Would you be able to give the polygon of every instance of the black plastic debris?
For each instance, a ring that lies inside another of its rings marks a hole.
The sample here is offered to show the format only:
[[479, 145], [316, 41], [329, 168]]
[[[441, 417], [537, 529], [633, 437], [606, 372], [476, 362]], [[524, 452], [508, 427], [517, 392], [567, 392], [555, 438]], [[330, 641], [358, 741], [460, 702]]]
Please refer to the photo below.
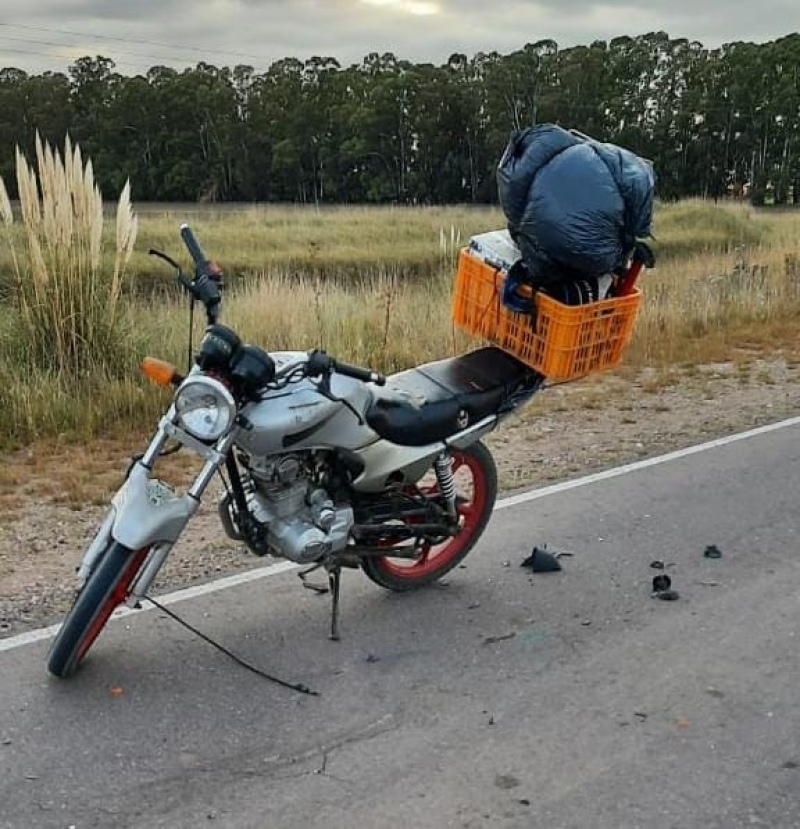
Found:
[[671, 589], [672, 582], [670, 577], [665, 572], [653, 577], [652, 584], [652, 598], [659, 599], [665, 601], [673, 601], [679, 599], [679, 595], [676, 590]]
[[671, 580], [669, 576], [665, 574], [661, 574], [654, 577], [652, 581], [653, 592], [657, 593], [663, 591], [670, 589], [671, 585]]
[[678, 592], [671, 589], [666, 589], [653, 594], [654, 598], [665, 601], [674, 601], [679, 599], [680, 597]]
[[511, 632], [504, 634], [493, 636], [489, 636], [484, 639], [482, 643], [485, 645], [488, 644], [493, 644], [512, 639], [516, 636], [516, 631], [511, 631]]
[[660, 560], [655, 560], [650, 563], [650, 568], [658, 570], [664, 570], [665, 566], [664, 562]]
[[558, 554], [534, 546], [532, 553], [520, 565], [524, 567], [530, 567], [535, 572], [556, 572], [562, 569], [558, 559]]
[[715, 559], [719, 559], [722, 557], [722, 553], [717, 546], [713, 544], [706, 546], [704, 553], [704, 558]]

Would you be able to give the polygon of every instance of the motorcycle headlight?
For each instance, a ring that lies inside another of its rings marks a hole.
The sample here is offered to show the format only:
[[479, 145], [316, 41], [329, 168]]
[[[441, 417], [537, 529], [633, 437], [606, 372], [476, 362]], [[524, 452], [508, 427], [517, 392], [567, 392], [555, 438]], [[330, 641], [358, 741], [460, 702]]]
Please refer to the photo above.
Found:
[[196, 376], [187, 379], [176, 394], [174, 401], [177, 424], [193, 436], [204, 441], [215, 441], [229, 430], [236, 416], [236, 406], [233, 396], [223, 384], [212, 378], [204, 376]]

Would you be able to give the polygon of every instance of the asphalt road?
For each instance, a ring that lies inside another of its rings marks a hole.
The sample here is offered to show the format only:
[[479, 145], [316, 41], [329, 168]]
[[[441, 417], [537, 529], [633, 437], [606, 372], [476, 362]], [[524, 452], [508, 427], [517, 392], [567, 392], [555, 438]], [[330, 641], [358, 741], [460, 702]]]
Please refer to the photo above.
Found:
[[[328, 599], [303, 590], [292, 572], [175, 605], [173, 609], [253, 662], [287, 679], [306, 682], [322, 696], [302, 697], [243, 670], [156, 610], [113, 621], [74, 681], [48, 679], [44, 669], [45, 642], [0, 652], [0, 827], [337, 827], [425, 829], [432, 827], [574, 827], [578, 829], [800, 827], [800, 716], [798, 502], [800, 491], [800, 428], [795, 426], [496, 512], [482, 543], [443, 586], [410, 595], [388, 595], [356, 572], [344, 574], [342, 642], [327, 640]], [[533, 574], [519, 565], [534, 543], [571, 551], [559, 574]], [[681, 599], [670, 603], [650, 598], [653, 559], [664, 559]], [[718, 561], [703, 558], [704, 547], [714, 542], [724, 554]]]

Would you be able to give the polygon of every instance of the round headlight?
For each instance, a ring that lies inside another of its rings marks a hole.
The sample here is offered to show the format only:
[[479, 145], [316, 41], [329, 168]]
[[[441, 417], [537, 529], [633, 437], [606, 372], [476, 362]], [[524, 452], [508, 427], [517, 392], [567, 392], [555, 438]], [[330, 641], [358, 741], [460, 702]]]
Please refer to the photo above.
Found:
[[236, 416], [236, 405], [233, 397], [226, 387], [215, 379], [203, 376], [195, 376], [187, 379], [177, 393], [174, 402], [176, 413], [176, 422], [191, 435], [203, 441], [215, 441], [229, 430]]

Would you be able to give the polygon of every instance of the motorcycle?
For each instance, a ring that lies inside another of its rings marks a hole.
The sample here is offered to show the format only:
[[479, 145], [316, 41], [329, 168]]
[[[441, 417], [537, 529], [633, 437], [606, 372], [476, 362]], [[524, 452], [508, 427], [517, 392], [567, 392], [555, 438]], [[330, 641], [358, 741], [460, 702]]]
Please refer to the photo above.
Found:
[[[224, 532], [258, 556], [273, 555], [303, 566], [301, 578], [318, 569], [326, 572], [332, 600], [330, 638], [338, 639], [339, 591], [341, 568], [358, 568], [377, 585], [393, 591], [408, 591], [434, 582], [459, 564], [479, 540], [491, 516], [498, 491], [495, 461], [481, 439], [541, 388], [544, 378], [501, 350], [489, 346], [385, 377], [370, 369], [349, 365], [321, 351], [271, 353], [242, 341], [232, 329], [221, 324], [221, 270], [204, 253], [186, 223], [179, 230], [194, 265], [190, 276], [165, 252], [149, 251], [176, 268], [178, 282], [205, 310], [207, 327], [185, 377], [167, 362], [146, 357], [141, 369], [152, 381], [175, 387], [174, 397], [145, 451], [133, 460], [123, 484], [111, 500], [109, 512], [79, 563], [77, 595], [48, 652], [47, 667], [54, 676], [65, 678], [74, 673], [119, 605], [138, 606], [217, 475], [225, 487], [217, 508]], [[154, 475], [156, 462], [180, 448], [196, 453], [201, 468], [185, 491], [178, 491]]]

